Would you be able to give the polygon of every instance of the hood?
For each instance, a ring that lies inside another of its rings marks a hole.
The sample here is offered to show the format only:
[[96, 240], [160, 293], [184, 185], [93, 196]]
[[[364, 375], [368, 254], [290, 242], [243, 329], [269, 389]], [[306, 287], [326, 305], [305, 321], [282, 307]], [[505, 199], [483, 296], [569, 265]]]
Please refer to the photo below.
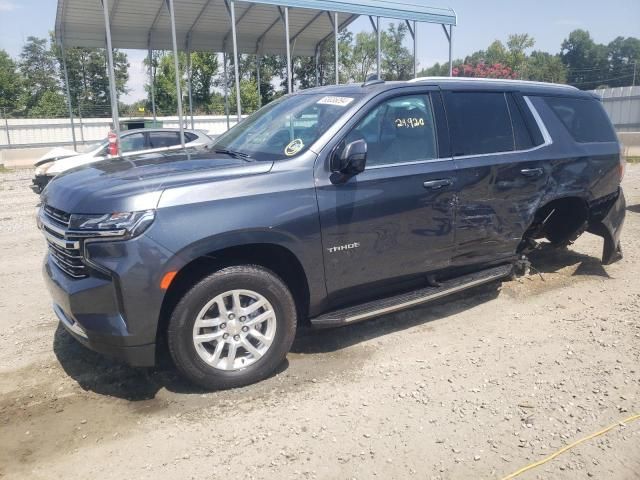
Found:
[[156, 208], [162, 192], [166, 189], [193, 184], [214, 182], [229, 178], [268, 173], [274, 162], [256, 161], [208, 152], [191, 153], [179, 152], [180, 153], [150, 154], [105, 160], [74, 169], [54, 177], [42, 194], [42, 202], [65, 212], [86, 214], [144, 210]]
[[56, 160], [69, 157], [79, 155], [76, 151], [71, 149], [60, 147], [55, 147], [47, 152], [43, 155], [35, 162], [34, 166], [38, 167], [44, 164], [52, 162]]
[[50, 160], [46, 160], [36, 167], [36, 174], [45, 174], [49, 176], [54, 176], [77, 167], [100, 160], [101, 157], [96, 158], [92, 152], [88, 153], [76, 154], [70, 156], [54, 158]]

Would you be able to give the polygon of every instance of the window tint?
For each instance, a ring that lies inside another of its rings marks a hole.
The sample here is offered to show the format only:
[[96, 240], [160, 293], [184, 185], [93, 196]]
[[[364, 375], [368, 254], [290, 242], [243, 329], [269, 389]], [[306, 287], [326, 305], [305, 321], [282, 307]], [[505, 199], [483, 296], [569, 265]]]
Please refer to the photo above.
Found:
[[577, 142], [616, 142], [617, 138], [615, 133], [605, 111], [599, 101], [595, 99], [588, 99], [561, 97], [544, 97], [545, 101], [551, 108]]
[[534, 143], [531, 135], [528, 129], [522, 114], [512, 95], [508, 93], [507, 100], [512, 124], [516, 150], [525, 150], [533, 147]]
[[455, 156], [503, 152], [514, 150], [514, 141], [512, 127], [504, 93], [494, 92], [449, 92], [445, 97], [447, 113], [453, 145], [453, 152]]
[[162, 148], [174, 146], [180, 144], [180, 137], [178, 132], [149, 132], [149, 138], [150, 148]]
[[121, 148], [123, 152], [129, 152], [133, 151], [142, 150], [145, 148], [145, 133], [135, 133], [121, 137]]
[[185, 132], [184, 134], [185, 138], [185, 142], [191, 142], [197, 139], [199, 137], [193, 133], [189, 132]]
[[382, 165], [433, 159], [437, 157], [437, 147], [433, 114], [429, 95], [416, 95], [394, 98], [386, 101], [374, 108], [350, 133], [345, 140], [347, 143], [360, 139], [364, 139], [368, 145], [367, 166]]

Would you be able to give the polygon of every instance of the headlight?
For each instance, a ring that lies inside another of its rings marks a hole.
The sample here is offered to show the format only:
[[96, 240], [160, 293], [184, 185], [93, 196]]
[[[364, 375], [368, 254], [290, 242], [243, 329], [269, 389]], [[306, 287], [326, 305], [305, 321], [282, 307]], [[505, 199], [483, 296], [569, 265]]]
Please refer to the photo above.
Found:
[[49, 163], [46, 163], [43, 165], [36, 167], [35, 171], [35, 175], [37, 176], [41, 175], [45, 175], [50, 167], [51, 167], [53, 162]]
[[149, 227], [155, 218], [155, 214], [154, 210], [145, 210], [147, 211], [129, 212], [120, 212], [94, 215], [72, 214], [70, 217], [69, 228], [74, 232], [68, 232], [69, 235], [98, 237], [101, 236], [114, 236], [133, 237], [141, 234]]

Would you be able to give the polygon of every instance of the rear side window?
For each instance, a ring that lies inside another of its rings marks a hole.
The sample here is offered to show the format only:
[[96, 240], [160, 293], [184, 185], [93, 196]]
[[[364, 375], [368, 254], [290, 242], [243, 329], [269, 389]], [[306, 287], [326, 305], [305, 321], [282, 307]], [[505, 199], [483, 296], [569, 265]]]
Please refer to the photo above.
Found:
[[178, 132], [150, 132], [149, 135], [150, 148], [162, 148], [174, 146], [180, 144], [180, 138]]
[[445, 102], [452, 141], [454, 156], [473, 155], [514, 151], [514, 139], [510, 115], [505, 96], [503, 92], [449, 92], [445, 96]]
[[187, 142], [191, 142], [197, 139], [198, 137], [194, 134], [190, 132], [185, 132], [184, 134], [186, 143]]
[[598, 100], [594, 99], [588, 99], [564, 97], [544, 97], [545, 102], [553, 111], [567, 129], [576, 142], [582, 143], [593, 142], [617, 142], [617, 138], [612, 126], [602, 106]]

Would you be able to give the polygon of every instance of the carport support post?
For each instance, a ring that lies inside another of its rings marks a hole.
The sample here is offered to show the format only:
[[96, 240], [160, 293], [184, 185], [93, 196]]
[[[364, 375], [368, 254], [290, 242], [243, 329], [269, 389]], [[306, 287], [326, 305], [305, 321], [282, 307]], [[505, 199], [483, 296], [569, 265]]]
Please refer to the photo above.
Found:
[[[187, 49], [187, 68], [188, 76], [187, 74], [188, 88], [188, 93], [189, 109], [191, 124], [191, 129], [193, 130], [195, 129], [194, 122], [193, 110], [192, 89], [192, 71], [191, 52], [190, 45]], [[190, 44], [190, 37], [188, 43]]]
[[413, 62], [414, 74], [414, 78], [417, 78], [417, 22], [413, 20], [413, 55], [414, 57]]
[[113, 130], [116, 135], [116, 143], [118, 152], [120, 153], [120, 130], [119, 121], [118, 102], [114, 67], [109, 15], [109, 0], [102, 0], [105, 25], [108, 66], [108, 71], [110, 95], [110, 102], [112, 114]]
[[156, 116], [155, 93], [155, 80], [153, 72], [153, 56], [151, 47], [149, 45], [148, 52], [149, 74], [150, 88], [152, 111], [154, 123], [154, 127], [156, 127]]
[[[224, 106], [226, 118], [227, 128], [228, 130], [230, 127], [229, 111], [228, 92], [228, 84], [227, 61], [227, 55], [225, 50], [223, 53], [223, 66], [224, 88]], [[226, 45], [222, 48], [226, 49]]]
[[258, 101], [258, 108], [262, 108], [261, 93], [261, 81], [260, 72], [261, 58], [260, 54], [256, 54], [256, 77], [257, 81]]
[[236, 88], [237, 116], [237, 121], [239, 124], [242, 118], [241, 105], [241, 96], [240, 81], [238, 59], [237, 33], [236, 29], [235, 10], [235, 2], [231, 0], [230, 5], [230, 10], [232, 33], [233, 44], [234, 66], [234, 72]]
[[334, 28], [335, 52], [335, 84], [338, 85], [339, 83], [339, 50], [338, 27], [338, 13], [334, 11], [334, 20], [333, 24]]
[[317, 88], [320, 84], [319, 64], [320, 50], [320, 46], [316, 44], [314, 58], [315, 56], [315, 85]]
[[380, 20], [380, 16], [376, 17], [376, 24], [377, 46], [377, 79], [380, 80], [381, 78], [381, 41]]
[[449, 34], [448, 38], [449, 42], [449, 75], [451, 78], [452, 74], [452, 40], [453, 42], [452, 33], [453, 33], [452, 29], [452, 25], [449, 25]]
[[289, 21], [289, 8], [285, 6], [284, 11], [284, 19], [286, 47], [287, 67], [287, 81], [288, 93], [292, 93], [292, 79], [291, 56], [290, 40]]
[[184, 149], [185, 145], [183, 119], [183, 108], [182, 104], [181, 79], [176, 36], [175, 15], [173, 0], [166, 0], [170, 16], [171, 29], [172, 35], [172, 42], [174, 58], [177, 104], [179, 126], [181, 145]]
[[75, 150], [77, 149], [77, 145], [75, 131], [75, 126], [74, 124], [72, 106], [70, 92], [68, 72], [66, 62], [66, 57], [64, 45], [62, 38], [60, 42], [63, 68], [64, 74], [66, 95], [67, 99], [67, 104], [69, 113], [69, 117], [71, 125], [71, 130], [74, 149]]

